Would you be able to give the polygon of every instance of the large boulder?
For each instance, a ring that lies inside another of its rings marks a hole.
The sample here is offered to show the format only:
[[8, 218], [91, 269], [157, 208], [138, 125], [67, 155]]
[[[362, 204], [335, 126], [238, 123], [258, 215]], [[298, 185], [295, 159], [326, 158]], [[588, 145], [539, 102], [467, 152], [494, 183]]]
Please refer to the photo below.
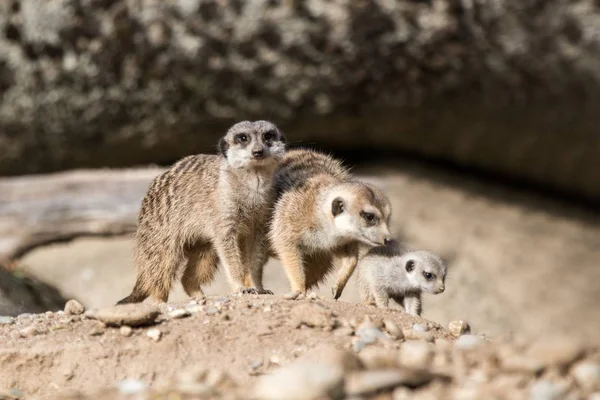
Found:
[[600, 137], [597, 130], [600, 123], [600, 7], [596, 0], [403, 0], [332, 0], [328, 1], [268, 0], [7, 0], [0, 3], [0, 173], [5, 175], [56, 170], [81, 166], [119, 166], [153, 162], [170, 162], [187, 153], [214, 151], [217, 137], [234, 121], [244, 118], [268, 118], [281, 125], [292, 141], [339, 149], [384, 149], [448, 160], [459, 165], [523, 179], [590, 199], [600, 200]]
[[[66, 301], [57, 289], [37, 279], [35, 279], [21, 272], [12, 272], [0, 264], [0, 316], [16, 316], [22, 313], [39, 313], [47, 311], [56, 311], [64, 308]], [[7, 319], [2, 321], [6, 323]]]

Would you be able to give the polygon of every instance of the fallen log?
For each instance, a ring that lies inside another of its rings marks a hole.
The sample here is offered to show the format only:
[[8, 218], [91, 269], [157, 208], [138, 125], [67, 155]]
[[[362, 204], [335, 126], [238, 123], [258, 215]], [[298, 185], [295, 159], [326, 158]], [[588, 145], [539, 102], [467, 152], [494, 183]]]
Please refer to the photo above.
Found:
[[50, 243], [70, 240], [77, 237], [90, 235], [103, 236], [128, 234], [134, 231], [140, 204], [151, 180], [163, 170], [158, 168], [140, 169], [112, 170], [108, 169], [95, 171], [89, 170], [12, 178], [0, 179], [0, 260], [10, 261], [18, 258], [36, 247]]

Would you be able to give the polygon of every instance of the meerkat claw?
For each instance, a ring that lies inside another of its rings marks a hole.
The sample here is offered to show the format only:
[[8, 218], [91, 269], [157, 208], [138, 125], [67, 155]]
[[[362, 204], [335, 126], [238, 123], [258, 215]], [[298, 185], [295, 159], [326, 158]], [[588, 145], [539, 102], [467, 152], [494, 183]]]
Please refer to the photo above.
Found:
[[336, 287], [332, 287], [332, 295], [335, 300], [339, 299], [340, 296], [341, 298], [342, 291], [339, 287], [335, 286]]
[[261, 289], [263, 290], [259, 290], [256, 292], [260, 295], [274, 295], [274, 294], [271, 290], [265, 289]]
[[255, 288], [243, 288], [239, 290], [238, 293], [245, 294], [260, 294], [260, 292]]

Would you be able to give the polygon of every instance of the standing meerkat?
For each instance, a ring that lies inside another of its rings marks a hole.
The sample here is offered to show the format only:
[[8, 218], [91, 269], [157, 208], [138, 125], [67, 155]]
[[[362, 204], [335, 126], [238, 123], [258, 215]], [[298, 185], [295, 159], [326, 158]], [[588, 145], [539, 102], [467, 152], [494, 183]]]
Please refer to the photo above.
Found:
[[422, 311], [421, 300], [421, 293], [439, 294], [445, 290], [445, 280], [447, 268], [441, 258], [431, 252], [420, 250], [414, 250], [399, 244], [389, 246], [372, 248], [359, 262], [357, 274], [359, 293], [363, 302], [382, 308], [388, 307], [389, 300], [392, 299], [404, 307], [405, 311], [412, 315], [420, 316]]
[[302, 149], [287, 151], [273, 179], [277, 199], [274, 207], [269, 234], [273, 251], [282, 263], [291, 285], [291, 292], [286, 297], [296, 298], [321, 282], [335, 266], [341, 271], [333, 289], [333, 295], [337, 300], [355, 268], [361, 246], [371, 247], [387, 243], [391, 239], [388, 227], [391, 210], [389, 199], [381, 190], [369, 184], [352, 180], [348, 170], [332, 157], [314, 151]]
[[[172, 283], [183, 268], [181, 280], [185, 291], [190, 297], [204, 297], [201, 286], [212, 281], [219, 264], [223, 265], [233, 291], [248, 293], [272, 293], [262, 287], [262, 269], [268, 258], [268, 243], [267, 234], [270, 212], [274, 199], [272, 179], [278, 164], [285, 152], [285, 139], [275, 125], [266, 121], [243, 121], [232, 126], [220, 141], [218, 155], [193, 155], [182, 159], [165, 172], [154, 179], [142, 203], [135, 240], [135, 262], [137, 269], [137, 278], [132, 293], [118, 304], [140, 302], [150, 296], [161, 303], [168, 299]], [[247, 272], [252, 287], [246, 287], [244, 279]]]

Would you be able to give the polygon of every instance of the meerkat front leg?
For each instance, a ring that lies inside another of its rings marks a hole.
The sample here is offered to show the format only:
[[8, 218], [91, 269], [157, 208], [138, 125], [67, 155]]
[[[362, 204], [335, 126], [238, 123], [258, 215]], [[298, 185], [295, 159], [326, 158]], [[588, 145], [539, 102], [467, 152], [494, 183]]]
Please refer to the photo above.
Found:
[[349, 249], [349, 251], [344, 253], [341, 255], [335, 255], [333, 259], [334, 265], [339, 268], [339, 272], [338, 277], [332, 289], [332, 294], [334, 299], [338, 299], [341, 295], [349, 279], [352, 275], [357, 265], [358, 259], [357, 249], [353, 247]]
[[421, 300], [421, 298], [419, 294], [415, 295], [409, 295], [404, 297], [404, 308], [406, 312], [412, 315], [416, 316], [420, 316], [422, 311]]
[[267, 294], [274, 295], [271, 290], [264, 289], [263, 284], [263, 275], [264, 267], [268, 260], [268, 250], [260, 238], [249, 238], [247, 244], [247, 248], [249, 272], [245, 278], [246, 287], [253, 287], [257, 289], [258, 294]]
[[215, 240], [214, 245], [222, 265], [223, 265], [230, 283], [234, 292], [249, 294], [256, 294], [257, 290], [254, 288], [249, 288], [245, 287], [245, 276], [248, 269], [244, 265], [240, 243], [238, 235], [234, 233], [228, 233], [219, 238], [221, 240]]

